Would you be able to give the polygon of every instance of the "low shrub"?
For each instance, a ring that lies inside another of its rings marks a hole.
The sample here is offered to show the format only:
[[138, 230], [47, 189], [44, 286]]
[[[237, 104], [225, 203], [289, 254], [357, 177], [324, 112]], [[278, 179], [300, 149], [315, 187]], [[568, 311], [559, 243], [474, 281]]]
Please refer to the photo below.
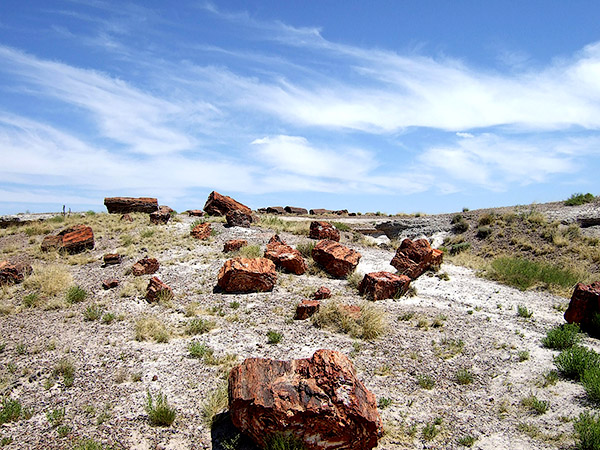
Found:
[[590, 414], [588, 410], [580, 414], [579, 418], [574, 423], [574, 427], [576, 438], [579, 444], [577, 448], [581, 450], [600, 450], [600, 415], [596, 414]]
[[462, 368], [457, 371], [457, 372], [455, 376], [456, 382], [461, 385], [466, 385], [472, 383], [474, 379], [474, 375], [468, 369]]
[[458, 234], [466, 232], [469, 228], [469, 224], [466, 220], [462, 219], [453, 225], [453, 231]]
[[331, 224], [340, 231], [345, 232], [351, 231], [352, 229], [348, 224], [341, 222], [334, 222]]
[[176, 411], [168, 403], [166, 395], [161, 392], [158, 393], [155, 400], [148, 389], [145, 409], [149, 418], [150, 424], [158, 426], [169, 426], [174, 422], [176, 415]]
[[320, 308], [320, 309], [311, 319], [314, 325], [319, 328], [327, 328], [339, 332], [348, 334], [352, 337], [370, 340], [378, 337], [386, 331], [387, 327], [387, 318], [385, 312], [370, 303], [364, 302], [360, 304], [359, 309], [356, 313], [349, 311], [348, 307], [332, 300]]
[[296, 249], [301, 253], [304, 258], [312, 258], [312, 251], [316, 244], [316, 242], [314, 241], [310, 241], [308, 242], [301, 242], [296, 245]]
[[490, 278], [508, 285], [524, 290], [538, 284], [559, 286], [565, 288], [570, 288], [579, 281], [580, 275], [569, 269], [550, 264], [527, 260], [523, 258], [505, 257], [499, 257], [492, 261], [486, 275]]
[[554, 358], [554, 362], [561, 374], [566, 377], [577, 381], [581, 379], [585, 371], [589, 368], [600, 365], [600, 355], [593, 350], [579, 345], [575, 345], [564, 350]]
[[596, 403], [600, 403], [600, 366], [594, 365], [584, 370], [583, 375], [581, 378], [581, 381], [586, 392], [587, 396], [591, 401]]
[[262, 255], [261, 249], [259, 245], [248, 245], [243, 247], [238, 251], [238, 255], [242, 257], [249, 258], [260, 258]]
[[228, 387], [227, 383], [223, 382], [218, 385], [216, 389], [212, 390], [211, 392], [202, 405], [201, 410], [202, 417], [206, 424], [210, 426], [214, 424], [217, 415], [228, 409]]
[[595, 198], [593, 194], [589, 193], [584, 194], [580, 193], [574, 193], [563, 203], [567, 206], [574, 206], [581, 205], [587, 203], [593, 202]]
[[277, 344], [281, 341], [283, 336], [282, 334], [278, 332], [273, 330], [270, 330], [267, 332], [268, 344]]
[[538, 399], [535, 395], [531, 394], [530, 396], [526, 397], [521, 400], [521, 405], [537, 415], [542, 415], [548, 410], [549, 404], [547, 401], [543, 401]]
[[7, 397], [4, 397], [0, 406], [0, 425], [5, 423], [17, 421], [21, 417], [22, 406], [19, 400], [12, 399]]
[[210, 320], [206, 320], [201, 318], [195, 318], [187, 323], [186, 330], [187, 335], [194, 335], [206, 333], [216, 327], [216, 322]]
[[533, 311], [528, 310], [528, 309], [526, 306], [522, 305], [518, 305], [517, 308], [517, 314], [519, 317], [526, 318], [531, 318], [533, 314]]
[[579, 333], [580, 329], [578, 324], [564, 324], [547, 331], [546, 337], [541, 340], [544, 347], [559, 350], [563, 350], [571, 347], [579, 342], [580, 338]]
[[78, 286], [73, 286], [68, 289], [66, 295], [66, 299], [67, 303], [71, 304], [83, 302], [87, 296], [87, 292], [82, 288]]
[[479, 238], [484, 239], [488, 237], [492, 234], [492, 230], [491, 227], [487, 226], [479, 226], [477, 230], [476, 236]]

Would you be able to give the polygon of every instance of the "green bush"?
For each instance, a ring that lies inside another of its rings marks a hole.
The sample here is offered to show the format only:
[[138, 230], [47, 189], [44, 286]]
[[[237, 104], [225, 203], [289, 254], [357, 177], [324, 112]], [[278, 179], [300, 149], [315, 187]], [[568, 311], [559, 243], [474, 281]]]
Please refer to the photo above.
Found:
[[335, 226], [334, 227], [340, 231], [344, 232], [351, 231], [352, 229], [348, 224], [340, 222], [334, 222], [331, 224]]
[[451, 224], [456, 224], [465, 219], [463, 217], [461, 214], [457, 214], [453, 216], [451, 220]]
[[580, 338], [579, 332], [580, 330], [578, 324], [564, 324], [547, 331], [546, 337], [542, 341], [543, 347], [559, 350], [563, 350], [571, 347], [579, 342]]
[[463, 219], [453, 225], [453, 231], [458, 234], [466, 232], [469, 228], [469, 223], [465, 220]]
[[518, 305], [517, 308], [517, 314], [519, 317], [526, 318], [531, 318], [533, 314], [533, 312], [529, 310], [528, 309], [526, 306], [522, 305]]
[[476, 236], [479, 238], [484, 239], [488, 237], [492, 234], [492, 230], [491, 227], [487, 226], [479, 226], [477, 230]]
[[296, 249], [301, 253], [304, 258], [311, 258], [312, 256], [312, 251], [316, 244], [313, 240], [308, 242], [301, 242], [296, 245]]
[[567, 288], [576, 284], [579, 280], [579, 275], [571, 270], [549, 264], [532, 261], [523, 258], [505, 257], [500, 257], [493, 260], [487, 273], [487, 277], [522, 290], [525, 290], [537, 284], [553, 285]]
[[212, 329], [215, 328], [216, 324], [214, 321], [206, 320], [200, 318], [196, 318], [188, 322], [186, 329], [186, 333], [190, 335], [194, 335], [206, 333]]
[[590, 367], [585, 370], [581, 379], [584, 388], [586, 392], [588, 398], [592, 401], [596, 403], [600, 403], [600, 367], [596, 365], [591, 367]]
[[469, 242], [460, 242], [462, 243], [453, 244], [448, 248], [448, 252], [452, 255], [456, 255], [470, 249], [471, 245]]
[[66, 301], [70, 304], [78, 303], [84, 301], [87, 296], [87, 292], [82, 288], [78, 286], [73, 286], [68, 289], [66, 296]]
[[587, 203], [593, 202], [595, 198], [593, 194], [589, 193], [585, 194], [579, 193], [575, 193], [570, 196], [564, 203], [567, 206], [572, 206], [581, 205]]
[[593, 350], [579, 345], [575, 345], [564, 350], [554, 358], [554, 362], [561, 374], [566, 377], [577, 381], [581, 379], [585, 371], [590, 368], [600, 364], [600, 355]]
[[540, 400], [533, 394], [527, 397], [526, 397], [521, 400], [521, 405], [537, 415], [541, 415], [545, 413], [548, 409], [549, 403], [546, 401]]
[[574, 423], [575, 434], [579, 444], [577, 448], [581, 450], [600, 450], [600, 415], [596, 414], [591, 415], [588, 411], [580, 414], [579, 418]]
[[305, 448], [302, 441], [290, 434], [277, 433], [268, 440], [264, 450], [305, 450]]
[[157, 395], [155, 400], [148, 389], [145, 408], [149, 418], [149, 420], [152, 425], [163, 426], [169, 426], [174, 422], [176, 415], [176, 411], [168, 403], [166, 395], [160, 392]]
[[281, 341], [283, 336], [282, 334], [278, 332], [273, 330], [270, 330], [267, 332], [268, 344], [277, 344]]
[[468, 369], [462, 368], [457, 371], [457, 372], [455, 376], [455, 379], [458, 384], [462, 385], [466, 385], [472, 383], [474, 379], [474, 376]]
[[0, 425], [10, 422], [16, 421], [20, 418], [22, 409], [21, 401], [15, 400], [7, 397], [3, 397], [0, 409]]

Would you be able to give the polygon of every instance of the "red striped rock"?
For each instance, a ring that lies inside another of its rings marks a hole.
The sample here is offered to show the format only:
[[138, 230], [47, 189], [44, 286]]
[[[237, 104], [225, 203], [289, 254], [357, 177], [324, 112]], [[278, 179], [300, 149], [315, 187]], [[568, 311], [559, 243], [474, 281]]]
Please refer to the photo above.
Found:
[[222, 195], [215, 191], [213, 191], [209, 196], [203, 209], [208, 215], [215, 216], [225, 216], [229, 211], [240, 210], [248, 214], [252, 213], [251, 209], [248, 207], [230, 197]]
[[432, 268], [438, 267], [442, 264], [443, 253], [438, 250], [432, 249], [429, 243], [426, 239], [420, 239], [415, 241], [405, 238], [402, 242], [390, 264], [397, 269], [399, 273], [407, 276], [414, 280], [426, 271]]
[[267, 244], [267, 245], [264, 257], [269, 259], [274, 262], [276, 266], [288, 272], [298, 275], [305, 273], [307, 269], [307, 265], [299, 251], [287, 245], [276, 242]]
[[277, 277], [275, 265], [271, 260], [264, 258], [244, 258], [240, 257], [226, 261], [220, 270], [218, 276], [218, 286], [226, 292], [248, 293], [249, 292], [262, 292], [271, 291], [276, 283]]
[[152, 274], [158, 271], [160, 265], [157, 259], [145, 257], [137, 262], [133, 265], [132, 270], [133, 275], [138, 276], [146, 275], [148, 274]]
[[83, 225], [75, 225], [61, 231], [56, 235], [46, 236], [43, 240], [41, 246], [42, 251], [56, 250], [63, 251], [73, 254], [82, 252], [88, 249], [93, 249], [95, 245], [93, 231], [91, 227]]
[[13, 264], [6, 260], [0, 262], [0, 285], [7, 284], [17, 284], [22, 282], [25, 276], [32, 273], [32, 268], [30, 265], [22, 263], [17, 263]]
[[104, 199], [104, 203], [109, 213], [114, 213], [123, 214], [135, 212], [151, 213], [158, 210], [158, 202], [156, 198], [151, 198], [141, 197], [137, 198], [129, 197], [110, 197]]
[[358, 264], [361, 257], [360, 253], [334, 241], [328, 240], [322, 240], [316, 244], [311, 253], [314, 260], [329, 274], [337, 278], [346, 278], [349, 274], [353, 272]]
[[305, 208], [289, 206], [287, 206], [283, 209], [289, 214], [305, 215], [309, 213], [308, 212]]
[[300, 304], [297, 305], [294, 320], [305, 320], [313, 315], [319, 310], [320, 306], [320, 302], [317, 300], [302, 300]]
[[325, 299], [327, 299], [331, 297], [331, 291], [329, 288], [322, 286], [313, 294], [313, 298], [316, 300]]
[[270, 214], [274, 214], [281, 215], [286, 213], [285, 209], [283, 207], [279, 206], [273, 206], [271, 207], [267, 207], [265, 211], [265, 213]]
[[232, 252], [237, 251], [248, 244], [246, 240], [238, 239], [228, 240], [224, 245], [223, 252]]
[[309, 238], [320, 240], [324, 240], [325, 239], [333, 241], [339, 242], [340, 238], [340, 232], [335, 227], [335, 226], [327, 222], [321, 221], [312, 221], [310, 225]]
[[198, 239], [203, 240], [207, 239], [211, 234], [212, 230], [210, 223], [202, 223], [197, 225], [192, 229], [191, 234], [194, 238]]
[[172, 298], [173, 294], [172, 289], [168, 285], [163, 282], [157, 277], [152, 277], [149, 282], [148, 287], [147, 285], [146, 300], [149, 302], [154, 302], [158, 301], [160, 296], [163, 295]]
[[104, 254], [103, 259], [104, 265], [114, 265], [119, 264], [123, 261], [121, 255], [117, 254]]
[[397, 275], [387, 272], [381, 271], [383, 272], [374, 272], [366, 274], [360, 283], [358, 289], [360, 294], [372, 300], [378, 300], [392, 298], [396, 298], [404, 294], [408, 290], [411, 280], [408, 276], [402, 275]]
[[369, 450], [375, 447], [382, 432], [381, 420], [377, 408], [375, 396], [357, 378], [352, 362], [341, 353], [330, 350], [318, 350], [311, 358], [283, 361], [260, 358], [248, 358], [240, 365], [231, 370], [228, 381], [229, 409], [233, 424], [241, 431], [249, 436], [263, 449], [277, 433], [288, 433], [301, 440], [306, 450]]

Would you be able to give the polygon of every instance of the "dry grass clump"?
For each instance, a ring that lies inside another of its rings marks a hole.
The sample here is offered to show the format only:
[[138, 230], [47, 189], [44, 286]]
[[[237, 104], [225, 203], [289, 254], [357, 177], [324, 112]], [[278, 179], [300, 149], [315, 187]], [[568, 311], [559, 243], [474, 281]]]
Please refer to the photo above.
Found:
[[33, 265], [33, 274], [24, 280], [24, 287], [28, 289], [36, 289], [40, 294], [48, 296], [55, 296], [66, 291], [73, 283], [73, 278], [70, 272], [64, 265], [58, 264], [48, 264], [44, 265]]
[[139, 341], [144, 341], [153, 340], [158, 343], [164, 343], [168, 342], [171, 336], [171, 331], [167, 325], [156, 317], [154, 316], [142, 316], [135, 321], [135, 339]]
[[347, 334], [355, 338], [359, 338], [369, 340], [374, 339], [382, 335], [387, 330], [387, 317], [384, 311], [370, 303], [364, 302], [359, 305], [359, 313], [355, 314], [347, 309], [347, 305], [343, 305], [335, 301], [331, 301], [321, 307], [319, 311], [311, 317], [314, 325], [319, 328], [324, 328]]
[[228, 409], [228, 386], [226, 382], [222, 382], [211, 392], [202, 405], [201, 410], [202, 416], [205, 423], [211, 427], [214, 423], [217, 415]]
[[148, 284], [146, 279], [137, 277], [132, 280], [125, 281], [122, 286], [119, 292], [119, 297], [131, 297], [144, 296]]
[[257, 224], [259, 227], [270, 229], [276, 232], [287, 232], [298, 235], [309, 235], [310, 221], [306, 220], [292, 220], [288, 221], [272, 215], [264, 215], [266, 216], [261, 216]]

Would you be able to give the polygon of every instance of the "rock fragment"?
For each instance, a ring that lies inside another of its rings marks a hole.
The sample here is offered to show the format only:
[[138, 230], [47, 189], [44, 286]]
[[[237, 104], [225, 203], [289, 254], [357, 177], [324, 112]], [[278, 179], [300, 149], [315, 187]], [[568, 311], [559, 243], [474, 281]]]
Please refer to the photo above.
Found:
[[314, 260], [329, 274], [337, 278], [346, 278], [349, 274], [353, 272], [358, 264], [361, 257], [360, 253], [334, 241], [328, 240], [322, 240], [316, 244], [311, 253]]
[[333, 225], [328, 222], [320, 221], [312, 221], [310, 225], [309, 238], [320, 240], [329, 240], [339, 242], [340, 238], [340, 233], [338, 229]]
[[133, 275], [138, 276], [146, 275], [156, 273], [159, 269], [160, 265], [157, 259], [153, 258], [145, 257], [135, 263], [132, 267], [132, 271]]
[[212, 228], [210, 224], [211, 223], [200, 223], [193, 228], [191, 232], [191, 235], [195, 238], [200, 240], [204, 240], [211, 236]]
[[25, 276], [32, 273], [32, 268], [30, 265], [23, 263], [11, 263], [5, 260], [6, 261], [0, 261], [0, 285], [7, 284], [17, 284], [23, 281]]
[[164, 300], [165, 299], [170, 299], [174, 296], [171, 288], [157, 277], [152, 277], [149, 282], [148, 287], [147, 285], [146, 300], [149, 302], [154, 302], [159, 301], [162, 296]]
[[384, 271], [379, 272], [374, 272], [366, 274], [360, 283], [358, 289], [360, 294], [372, 300], [378, 300], [392, 298], [397, 298], [405, 294], [409, 287], [411, 280], [408, 276], [402, 275], [397, 275]]
[[247, 241], [246, 240], [238, 239], [234, 239], [226, 242], [225, 242], [223, 250], [225, 253], [237, 251], [241, 249], [243, 247], [247, 245]]
[[307, 299], [301, 301], [301, 303], [297, 305], [294, 320], [303, 320], [307, 319], [313, 315], [319, 310], [320, 306], [320, 302], [317, 300], [305, 300]]
[[109, 213], [116, 213], [123, 214], [136, 212], [151, 213], [158, 210], [158, 202], [156, 198], [141, 197], [137, 198], [131, 197], [109, 197], [104, 199], [104, 203]]
[[237, 201], [230, 197], [222, 195], [215, 191], [213, 191], [209, 196], [203, 209], [209, 216], [225, 216], [229, 211], [239, 210], [244, 212], [247, 214], [251, 214], [252, 212], [250, 208]]
[[231, 293], [266, 292], [272, 290], [276, 282], [277, 278], [275, 264], [270, 260], [266, 258], [244, 258], [241, 257], [227, 260], [220, 270], [218, 276], [218, 286], [226, 292]]

